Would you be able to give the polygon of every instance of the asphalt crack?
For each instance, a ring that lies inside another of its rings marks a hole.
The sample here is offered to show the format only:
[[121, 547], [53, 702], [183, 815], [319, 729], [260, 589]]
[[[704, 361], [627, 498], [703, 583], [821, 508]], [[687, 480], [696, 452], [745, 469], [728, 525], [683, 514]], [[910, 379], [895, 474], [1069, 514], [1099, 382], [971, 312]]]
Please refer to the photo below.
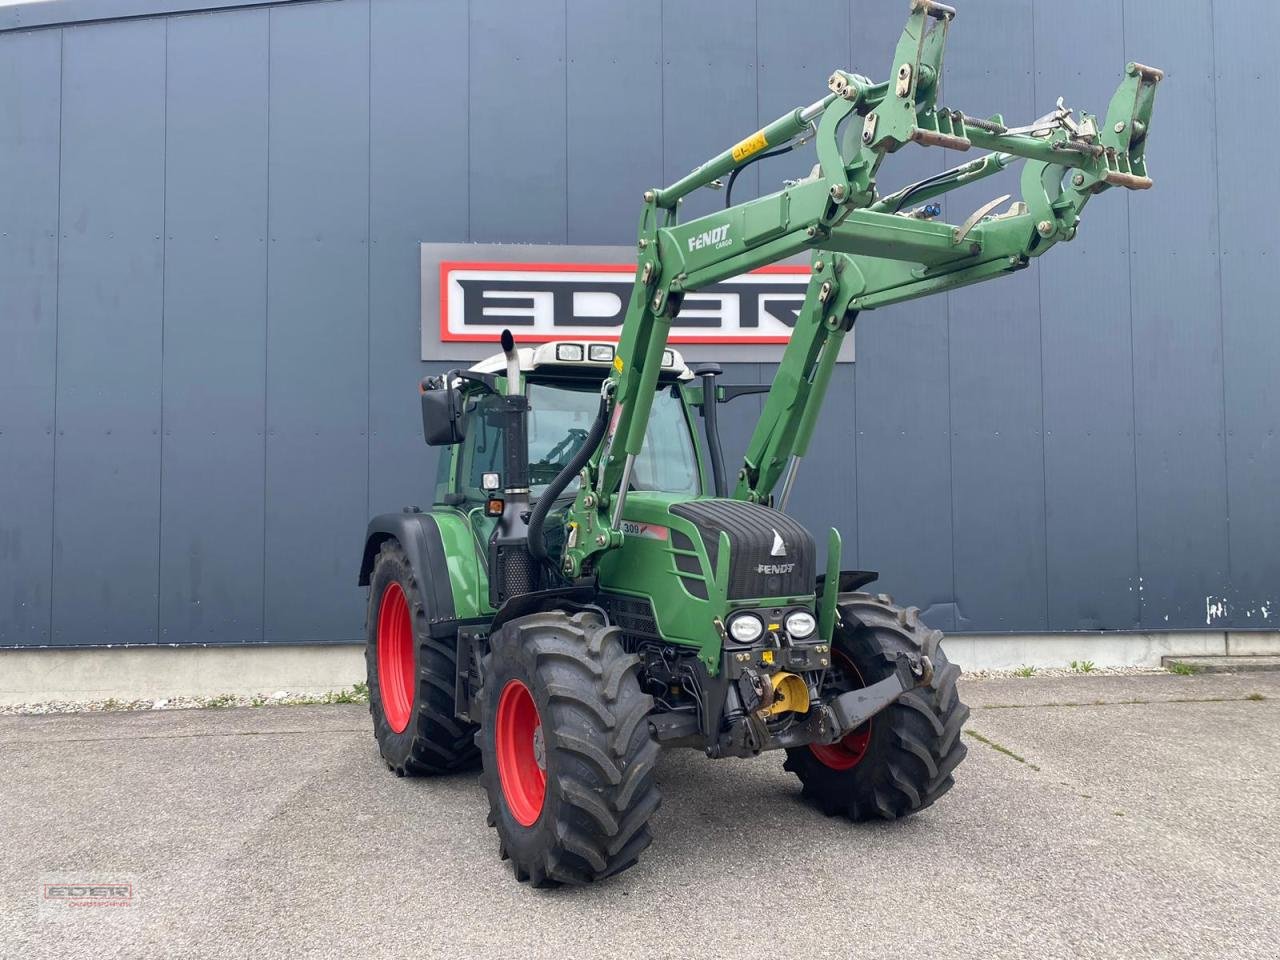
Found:
[[964, 733], [968, 736], [998, 752], [1005, 755], [1037, 772], [1041, 771], [1040, 766], [1022, 756], [1006, 746], [995, 741], [970, 728], [965, 728]]

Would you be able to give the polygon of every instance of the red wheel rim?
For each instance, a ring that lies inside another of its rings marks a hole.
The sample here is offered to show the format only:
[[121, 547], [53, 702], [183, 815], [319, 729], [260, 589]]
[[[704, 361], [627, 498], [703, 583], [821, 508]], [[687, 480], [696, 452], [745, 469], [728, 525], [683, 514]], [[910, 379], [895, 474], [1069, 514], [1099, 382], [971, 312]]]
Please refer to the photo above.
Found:
[[[868, 721], [838, 741], [831, 744], [811, 744], [810, 749], [816, 758], [828, 768], [839, 771], [846, 771], [852, 769], [864, 758], [870, 743], [872, 721]], [[860, 673], [849, 658], [837, 650], [834, 655], [844, 662], [842, 666], [854, 684], [850, 689], [859, 689], [865, 686]]]
[[544, 749], [540, 716], [529, 689], [521, 681], [512, 679], [508, 682], [500, 694], [495, 723], [495, 746], [499, 778], [506, 803], [512, 815], [522, 826], [529, 827], [537, 821], [542, 810], [546, 786]]
[[389, 727], [396, 733], [402, 733], [408, 725], [414, 698], [415, 665], [413, 647], [413, 633], [407, 600], [399, 582], [391, 582], [384, 591], [379, 608], [377, 631], [377, 663], [379, 688], [384, 716]]

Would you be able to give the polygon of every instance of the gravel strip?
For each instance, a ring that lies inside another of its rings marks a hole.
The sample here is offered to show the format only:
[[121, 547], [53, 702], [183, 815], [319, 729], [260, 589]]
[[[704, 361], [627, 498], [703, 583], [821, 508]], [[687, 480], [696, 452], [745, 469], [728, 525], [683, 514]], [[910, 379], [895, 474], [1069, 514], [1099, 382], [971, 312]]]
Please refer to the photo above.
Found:
[[1088, 669], [1068, 667], [1043, 668], [1039, 667], [1026, 667], [1014, 669], [990, 670], [963, 670], [963, 677], [968, 680], [997, 679], [1014, 677], [1023, 678], [1059, 678], [1097, 676], [1131, 676], [1170, 673], [1165, 667], [1131, 666], [1097, 666], [1089, 665]]
[[[356, 687], [320, 695], [283, 691], [257, 696], [223, 695], [211, 697], [174, 697], [165, 699], [62, 701], [50, 701], [0, 705], [0, 715], [35, 715], [132, 711], [194, 709], [331, 704], [336, 703], [368, 703], [368, 691], [363, 683]], [[1070, 668], [1022, 668], [1014, 670], [965, 670], [964, 677], [967, 681], [1016, 677], [1055, 678], [1102, 676], [1127, 676], [1167, 673], [1163, 667], [1099, 667], [1090, 665], [1089, 669]]]
[[368, 690], [363, 683], [355, 687], [319, 695], [279, 690], [271, 695], [245, 696], [227, 694], [211, 697], [175, 697], [164, 699], [121, 700], [114, 698], [103, 700], [73, 701], [53, 701], [0, 705], [0, 715], [36, 715], [136, 711], [307, 705], [368, 702]]

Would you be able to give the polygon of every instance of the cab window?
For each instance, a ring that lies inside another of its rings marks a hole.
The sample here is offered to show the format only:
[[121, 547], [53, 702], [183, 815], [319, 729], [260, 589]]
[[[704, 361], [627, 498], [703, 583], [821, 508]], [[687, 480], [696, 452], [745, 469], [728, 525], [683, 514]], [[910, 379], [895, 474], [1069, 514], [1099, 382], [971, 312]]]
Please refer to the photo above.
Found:
[[[599, 406], [599, 386], [529, 382], [527, 389], [530, 407], [528, 429], [531, 495], [535, 500], [584, 443]], [[662, 491], [696, 496], [702, 492], [697, 458], [683, 404], [676, 386], [660, 387], [652, 407], [644, 445], [632, 473], [632, 489]], [[502, 438], [499, 429], [485, 422], [483, 398], [468, 418], [467, 436], [462, 449], [460, 481], [467, 499], [482, 500], [481, 474], [502, 471]], [[565, 491], [568, 496], [578, 489], [576, 477]]]

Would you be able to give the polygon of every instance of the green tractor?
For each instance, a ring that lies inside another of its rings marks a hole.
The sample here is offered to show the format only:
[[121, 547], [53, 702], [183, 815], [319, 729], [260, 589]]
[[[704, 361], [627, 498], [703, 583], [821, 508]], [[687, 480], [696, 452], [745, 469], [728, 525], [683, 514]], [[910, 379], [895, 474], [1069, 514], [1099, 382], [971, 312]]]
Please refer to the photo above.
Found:
[[[376, 517], [369, 526], [359, 579], [369, 590], [366, 659], [375, 735], [385, 762], [398, 775], [431, 775], [479, 765], [501, 851], [519, 879], [540, 886], [598, 881], [632, 866], [650, 842], [649, 821], [660, 803], [654, 769], [661, 747], [691, 747], [715, 759], [782, 750], [806, 797], [824, 811], [857, 821], [898, 818], [926, 808], [947, 792], [965, 751], [956, 667], [914, 609], [867, 590], [876, 573], [842, 569], [840, 532], [828, 530], [822, 571], [814, 536], [785, 512], [840, 346], [859, 312], [1003, 276], [1075, 234], [1086, 201], [1111, 187], [1146, 189], [1145, 143], [1159, 70], [1130, 62], [1104, 121], [1061, 108], [1019, 129], [936, 105], [944, 43], [955, 10], [931, 0], [913, 0], [888, 82], [836, 70], [823, 99], [784, 115], [668, 187], [644, 192], [635, 283], [618, 344], [573, 340], [521, 347], [504, 331], [502, 353], [473, 367], [422, 381], [421, 398], [425, 442], [441, 447], [433, 507]], [[684, 294], [808, 250], [812, 277], [777, 375], [765, 388], [723, 385], [713, 364], [692, 372], [666, 341]], [[780, 191], [683, 223], [676, 216], [684, 195], [732, 180], [746, 165], [815, 138], [819, 165]], [[911, 143], [987, 152], [977, 159], [885, 195], [875, 189], [883, 157]], [[931, 198], [1004, 169], [1023, 161], [1020, 202], [986, 204], [959, 226], [941, 222]], [[717, 431], [717, 408], [745, 392], [768, 392], [764, 408], [737, 474], [727, 478]]]

